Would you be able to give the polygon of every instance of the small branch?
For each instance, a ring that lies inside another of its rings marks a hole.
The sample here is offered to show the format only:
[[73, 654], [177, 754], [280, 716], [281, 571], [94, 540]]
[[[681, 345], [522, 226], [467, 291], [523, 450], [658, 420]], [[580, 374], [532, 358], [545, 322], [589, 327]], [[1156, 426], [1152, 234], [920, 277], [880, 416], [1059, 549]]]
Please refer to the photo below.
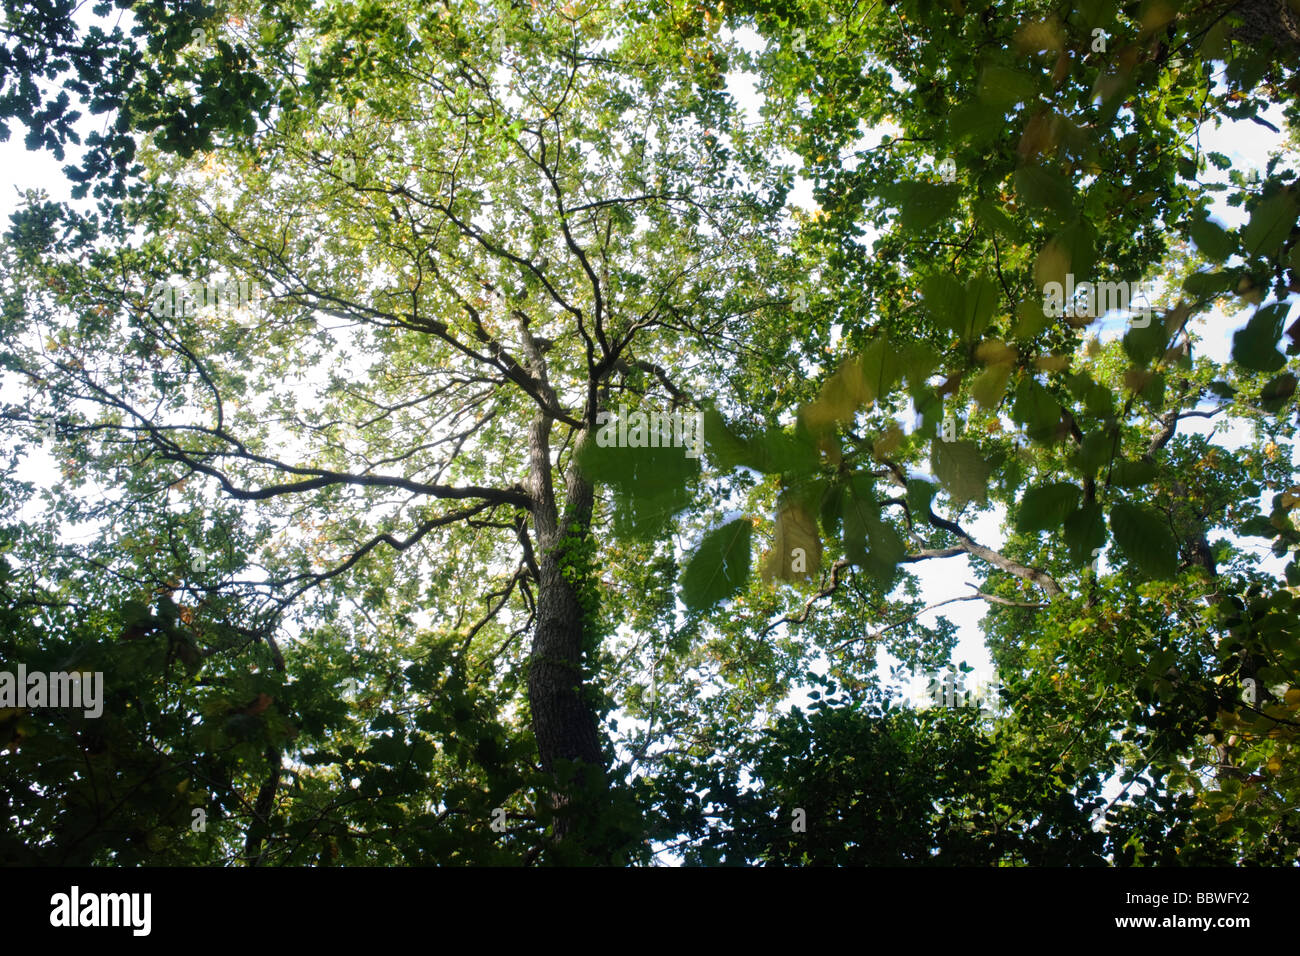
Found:
[[806, 621], [815, 603], [822, 598], [828, 596], [837, 590], [840, 583], [839, 578], [840, 572], [849, 566], [849, 562], [845, 559], [841, 559], [832, 564], [830, 584], [820, 590], [807, 600], [801, 613], [797, 615], [787, 615], [766, 627], [758, 636], [763, 637], [779, 626], [784, 623], [802, 623]]
[[977, 600], [983, 600], [994, 604], [1031, 609], [1042, 609], [1051, 606], [1047, 604], [1028, 602], [1018, 602], [999, 596], [980, 591], [977, 586], [968, 582], [968, 586], [976, 590], [975, 594], [951, 598], [926, 606], [907, 616], [863, 637], [854, 637], [840, 643], [835, 647], [842, 648], [857, 641], [874, 641], [880, 638], [885, 632], [896, 628], [915, 620], [927, 612], [949, 604]]

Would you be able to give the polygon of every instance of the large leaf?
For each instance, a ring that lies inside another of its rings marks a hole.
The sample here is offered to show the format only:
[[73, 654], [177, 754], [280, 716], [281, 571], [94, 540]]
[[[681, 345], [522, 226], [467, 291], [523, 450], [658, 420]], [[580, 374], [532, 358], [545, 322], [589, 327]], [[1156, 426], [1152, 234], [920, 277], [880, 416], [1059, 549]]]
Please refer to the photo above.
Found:
[[1061, 419], [1061, 408], [1050, 392], [1032, 377], [1026, 377], [1017, 388], [1015, 401], [1012, 411], [1012, 418], [1025, 426], [1026, 433], [1032, 440], [1043, 443], [1052, 441], [1057, 435]]
[[971, 501], [983, 502], [986, 498], [990, 470], [977, 445], [969, 440], [959, 440], [951, 442], [936, 440], [931, 445], [931, 463], [935, 475], [949, 495], [955, 507], [959, 509]]
[[1049, 209], [1063, 217], [1068, 217], [1072, 209], [1074, 191], [1070, 181], [1058, 172], [1039, 166], [1024, 166], [1017, 170], [1015, 176], [1016, 194], [1023, 203], [1030, 207], [1039, 207]]
[[1013, 370], [1013, 364], [1009, 362], [999, 362], [990, 365], [979, 374], [971, 385], [971, 395], [983, 410], [992, 410], [1000, 403], [1005, 394], [1007, 384]]
[[922, 282], [923, 301], [926, 311], [945, 328], [955, 329], [960, 327], [960, 318], [964, 293], [962, 285], [950, 274], [942, 272], [928, 275]]
[[1153, 322], [1144, 327], [1133, 326], [1125, 334], [1122, 342], [1125, 353], [1140, 367], [1145, 367], [1156, 357], [1164, 353], [1169, 338], [1163, 322]]
[[1189, 294], [1199, 299], [1208, 299], [1231, 291], [1235, 286], [1235, 279], [1231, 273], [1221, 272], [1198, 272], [1191, 275], [1184, 280], [1183, 287]]
[[805, 580], [816, 575], [821, 565], [821, 540], [818, 533], [815, 519], [803, 502], [795, 500], [783, 500], [778, 506], [772, 550], [763, 564], [761, 574], [764, 580], [769, 582], [777, 578], [789, 581]]
[[738, 592], [745, 584], [749, 576], [751, 560], [750, 546], [752, 525], [749, 519], [737, 518], [706, 535], [687, 563], [682, 579], [682, 598], [688, 608], [695, 611], [707, 610]]
[[1038, 88], [1035, 78], [1027, 73], [1002, 66], [992, 65], [985, 68], [981, 74], [978, 90], [979, 99], [990, 106], [1007, 107], [1017, 103], [1030, 103], [1036, 100]]
[[1084, 402], [1088, 414], [1101, 419], [1112, 419], [1115, 413], [1113, 394], [1110, 390], [1099, 384], [1086, 372], [1078, 372], [1066, 376], [1065, 381], [1066, 386], [1073, 395]]
[[903, 371], [898, 350], [892, 347], [882, 335], [872, 340], [861, 353], [861, 365], [864, 385], [869, 399], [878, 401], [888, 395], [901, 376]]
[[619, 538], [652, 538], [668, 532], [672, 517], [690, 504], [689, 484], [699, 473], [699, 460], [688, 456], [689, 448], [679, 447], [653, 448], [608, 446], [602, 447], [592, 440], [584, 444], [577, 464], [590, 481], [609, 485], [613, 492], [614, 533]]
[[825, 382], [817, 399], [803, 407], [801, 414], [802, 420], [808, 429], [815, 432], [827, 429], [838, 423], [844, 423], [852, 421], [858, 410], [872, 398], [873, 392], [868, 385], [861, 358], [854, 357], [845, 361]]
[[936, 485], [924, 479], [908, 479], [906, 489], [906, 497], [914, 521], [923, 520], [931, 505], [932, 499], [939, 489]]
[[704, 446], [711, 460], [725, 472], [738, 466], [750, 468], [765, 474], [805, 475], [815, 470], [820, 462], [815, 440], [804, 430], [796, 427], [793, 431], [779, 427], [769, 427], [751, 436], [741, 436], [715, 409], [707, 409], [703, 416]]
[[1273, 196], [1259, 203], [1254, 210], [1248, 223], [1242, 231], [1242, 246], [1248, 254], [1254, 256], [1271, 256], [1276, 252], [1288, 235], [1300, 212], [1294, 191], [1285, 187]]
[[711, 461], [722, 471], [729, 471], [738, 466], [756, 467], [756, 458], [749, 442], [734, 431], [721, 414], [715, 408], [707, 408], [704, 413], [703, 423], [705, 448]]
[[897, 183], [882, 193], [890, 205], [896, 205], [900, 211], [899, 222], [905, 231], [920, 231], [936, 224], [951, 214], [956, 207], [961, 188], [959, 184], [939, 184], [922, 181]]
[[1234, 333], [1232, 356], [1237, 363], [1250, 370], [1264, 372], [1275, 372], [1282, 368], [1286, 358], [1275, 348], [1282, 335], [1283, 324], [1290, 307], [1284, 303], [1277, 303], [1257, 310], [1244, 328]]
[[1117, 445], [1114, 435], [1108, 431], [1095, 431], [1085, 437], [1080, 447], [1070, 458], [1071, 465], [1078, 469], [1080, 473], [1088, 477], [1095, 477], [1110, 461]]
[[1017, 517], [1017, 530], [1023, 532], [1038, 532], [1057, 528], [1076, 507], [1082, 492], [1074, 483], [1056, 482], [1028, 489], [1022, 498]]
[[997, 307], [1000, 292], [997, 283], [986, 277], [974, 277], [966, 283], [960, 325], [956, 330], [966, 342], [974, 342], [988, 325]]
[[1213, 221], [1206, 218], [1191, 221], [1188, 226], [1188, 232], [1203, 256], [1212, 262], [1223, 262], [1232, 255], [1236, 248], [1235, 238], [1226, 230]]
[[1104, 545], [1106, 538], [1106, 532], [1102, 508], [1097, 502], [1091, 502], [1083, 505], [1066, 517], [1063, 529], [1063, 537], [1069, 552], [1070, 559], [1076, 566], [1091, 562], [1094, 556], [1094, 551]]
[[948, 129], [953, 142], [959, 142], [968, 139], [977, 144], [989, 143], [1005, 132], [1006, 122], [1003, 113], [977, 101], [972, 101], [958, 106], [948, 114]]
[[847, 486], [843, 501], [843, 543], [847, 559], [865, 570], [885, 586], [892, 582], [898, 563], [905, 554], [905, 544], [893, 527], [883, 520], [881, 509], [872, 492], [872, 477], [860, 473], [854, 475]]
[[1155, 478], [1158, 469], [1153, 463], [1140, 458], [1139, 460], [1119, 460], [1114, 462], [1109, 472], [1109, 483], [1114, 486], [1124, 488], [1140, 487], [1147, 484]]
[[1165, 518], [1149, 507], [1120, 502], [1112, 506], [1110, 513], [1110, 528], [1117, 544], [1132, 564], [1147, 576], [1157, 579], [1171, 579], [1178, 573], [1178, 554], [1177, 543]]
[[1268, 382], [1261, 391], [1260, 397], [1261, 407], [1273, 414], [1278, 412], [1295, 393], [1297, 386], [1297, 379], [1295, 375], [1289, 372], [1275, 377]]

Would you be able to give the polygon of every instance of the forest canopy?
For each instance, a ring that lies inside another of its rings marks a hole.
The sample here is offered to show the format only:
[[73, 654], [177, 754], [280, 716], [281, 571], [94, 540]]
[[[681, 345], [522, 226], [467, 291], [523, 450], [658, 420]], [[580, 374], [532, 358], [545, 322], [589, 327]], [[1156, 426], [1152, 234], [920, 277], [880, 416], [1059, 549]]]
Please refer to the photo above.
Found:
[[[1295, 865], [1300, 855], [1300, 483], [1294, 439], [1300, 350], [1300, 2], [1293, 0], [1090, 2], [435, 0], [6, 3], [0, 66], [0, 140], [18, 133], [51, 186], [25, 189], [0, 241], [0, 812], [0, 861], [10, 864], [333, 865]], [[978, 696], [951, 612], [974, 604], [993, 681]], [[1206, 145], [1221, 131], [1248, 127], [1270, 135], [1256, 165]], [[72, 675], [103, 682], [99, 710], [61, 705]], [[903, 674], [922, 675], [930, 700], [898, 692]], [[3, 674], [51, 675], [39, 697]]]

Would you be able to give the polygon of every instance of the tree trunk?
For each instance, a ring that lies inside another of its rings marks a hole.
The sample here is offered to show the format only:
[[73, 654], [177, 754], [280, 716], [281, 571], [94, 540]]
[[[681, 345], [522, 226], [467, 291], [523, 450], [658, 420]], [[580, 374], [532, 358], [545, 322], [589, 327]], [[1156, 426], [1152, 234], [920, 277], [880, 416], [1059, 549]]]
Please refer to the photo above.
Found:
[[537, 603], [537, 622], [532, 644], [528, 684], [533, 729], [544, 771], [552, 775], [565, 770], [566, 761], [586, 765], [586, 779], [575, 779], [571, 785], [558, 786], [551, 799], [556, 812], [555, 835], [562, 840], [581, 827], [582, 821], [575, 817], [587, 808], [586, 801], [575, 800], [577, 788], [592, 788], [593, 799], [605, 790], [603, 755], [595, 711], [583, 691], [582, 658], [584, 631], [582, 608], [571, 583], [564, 576], [562, 545], [551, 549], [544, 548], [538, 559], [540, 579]]
[[[544, 410], [535, 415], [529, 434], [529, 479], [538, 582], [537, 613], [530, 655], [528, 686], [532, 725], [543, 770], [556, 782], [550, 798], [555, 812], [554, 833], [557, 841], [571, 841], [599, 857], [598, 838], [584, 827], [601, 808], [609, 791], [596, 712], [583, 687], [583, 655], [586, 624], [569, 550], [590, 527], [594, 496], [592, 487], [572, 464], [565, 478], [564, 512], [561, 517], [556, 501], [549, 439], [553, 420]], [[542, 391], [554, 402], [541, 352], [523, 320], [519, 327], [529, 367]], [[585, 430], [575, 435], [575, 455], [588, 436]]]

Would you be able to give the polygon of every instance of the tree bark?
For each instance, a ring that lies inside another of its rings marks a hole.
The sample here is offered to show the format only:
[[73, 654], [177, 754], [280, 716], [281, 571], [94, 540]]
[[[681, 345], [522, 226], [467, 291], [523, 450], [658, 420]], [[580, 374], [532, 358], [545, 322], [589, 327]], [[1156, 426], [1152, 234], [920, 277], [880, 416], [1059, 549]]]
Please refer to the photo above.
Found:
[[[569, 551], [589, 530], [594, 498], [593, 489], [572, 463], [565, 478], [565, 503], [562, 517], [557, 507], [549, 440], [554, 419], [544, 409], [535, 415], [529, 434], [529, 487], [538, 579], [537, 616], [530, 653], [528, 689], [532, 725], [542, 768], [557, 781], [550, 798], [555, 812], [554, 833], [558, 841], [573, 839], [584, 846], [593, 842], [582, 838], [583, 817], [598, 809], [609, 789], [596, 711], [589, 696], [584, 693], [583, 655], [587, 625]], [[519, 326], [528, 364], [543, 393], [554, 402], [554, 394], [547, 382], [545, 360], [523, 319]], [[588, 436], [585, 429], [576, 434], [574, 458]]]
[[575, 788], [595, 787], [596, 795], [605, 789], [603, 753], [595, 712], [584, 692], [582, 662], [584, 638], [583, 611], [572, 584], [564, 577], [563, 546], [544, 550], [538, 561], [540, 576], [536, 624], [531, 651], [528, 684], [533, 729], [543, 770], [554, 775], [570, 762], [588, 767], [585, 780], [575, 780], [572, 786], [557, 786], [551, 797], [556, 814], [555, 835], [559, 840], [569, 836], [582, 825], [575, 814], [583, 808], [575, 803]]

